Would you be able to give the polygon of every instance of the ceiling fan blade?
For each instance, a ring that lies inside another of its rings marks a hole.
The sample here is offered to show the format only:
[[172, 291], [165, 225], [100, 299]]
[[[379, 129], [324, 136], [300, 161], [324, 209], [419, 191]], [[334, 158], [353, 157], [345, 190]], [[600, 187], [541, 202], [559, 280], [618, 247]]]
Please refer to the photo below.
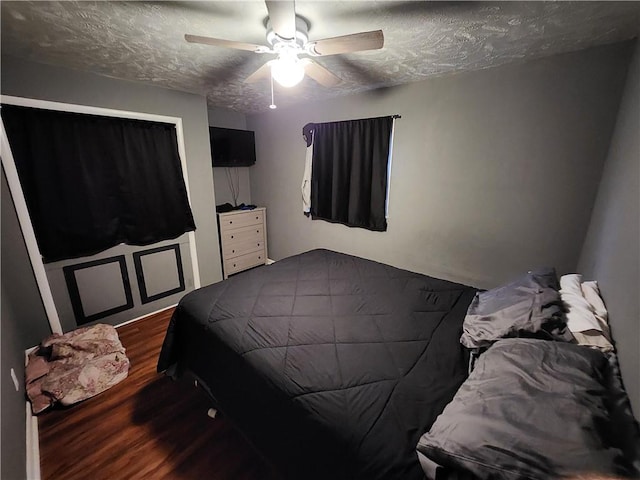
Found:
[[258, 52], [266, 47], [255, 44], [240, 42], [226, 40], [209, 37], [185, 34], [185, 41], [192, 43], [203, 44], [228, 48]]
[[332, 87], [338, 85], [342, 80], [325, 68], [312, 60], [308, 58], [301, 59], [306, 75], [325, 87]]
[[314, 42], [313, 50], [316, 55], [331, 55], [359, 51], [379, 49], [383, 47], [384, 43], [383, 30], [375, 30], [377, 31], [364, 32], [319, 40]]
[[296, 32], [295, 4], [294, 0], [267, 0], [265, 1], [268, 12], [271, 27], [278, 36], [285, 39], [291, 39], [295, 38]]
[[252, 74], [244, 80], [244, 83], [254, 83], [258, 81], [271, 75], [271, 64], [273, 60], [270, 60], [264, 64], [257, 70]]

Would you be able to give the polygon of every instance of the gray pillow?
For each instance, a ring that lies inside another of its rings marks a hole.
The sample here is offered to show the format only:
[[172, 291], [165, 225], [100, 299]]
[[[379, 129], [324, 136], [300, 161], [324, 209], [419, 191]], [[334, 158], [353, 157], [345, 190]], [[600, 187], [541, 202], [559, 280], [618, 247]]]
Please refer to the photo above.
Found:
[[421, 437], [417, 447], [418, 452], [443, 467], [468, 471], [480, 479], [510, 480], [521, 479], [549, 479], [588, 472], [601, 474], [630, 475], [632, 466], [619, 447], [616, 430], [607, 410], [608, 392], [603, 383], [608, 362], [601, 352], [581, 346], [560, 342], [518, 338], [498, 341], [480, 357], [475, 368], [429, 431]]
[[469, 348], [483, 348], [502, 338], [529, 336], [536, 336], [550, 339], [571, 340], [565, 336], [566, 323], [564, 316], [555, 268], [543, 268], [526, 274], [509, 284], [483, 292], [478, 292], [470, 304], [463, 325], [463, 333], [459, 342]]

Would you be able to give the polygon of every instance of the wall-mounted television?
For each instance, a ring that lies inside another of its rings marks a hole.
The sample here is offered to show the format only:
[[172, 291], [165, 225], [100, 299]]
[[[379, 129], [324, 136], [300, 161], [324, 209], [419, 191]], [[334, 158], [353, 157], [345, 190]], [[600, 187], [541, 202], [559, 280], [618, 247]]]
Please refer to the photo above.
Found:
[[255, 135], [253, 131], [242, 130], [213, 127], [209, 127], [210, 141], [213, 167], [231, 167], [250, 166], [254, 164], [256, 160], [255, 145]]

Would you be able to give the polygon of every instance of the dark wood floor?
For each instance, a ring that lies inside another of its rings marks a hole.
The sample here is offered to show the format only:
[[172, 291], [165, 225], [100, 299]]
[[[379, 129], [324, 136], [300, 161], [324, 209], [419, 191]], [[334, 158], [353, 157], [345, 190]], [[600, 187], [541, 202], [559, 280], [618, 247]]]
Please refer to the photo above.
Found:
[[271, 469], [225, 418], [210, 419], [206, 414], [210, 404], [205, 394], [191, 384], [173, 381], [155, 371], [157, 359], [172, 309], [119, 328], [119, 336], [127, 351], [131, 366], [128, 378], [109, 390], [95, 397], [68, 408], [46, 412], [39, 417], [39, 429], [42, 478], [46, 480], [101, 479], [174, 479], [251, 480], [255, 479], [268, 480], [275, 477]]

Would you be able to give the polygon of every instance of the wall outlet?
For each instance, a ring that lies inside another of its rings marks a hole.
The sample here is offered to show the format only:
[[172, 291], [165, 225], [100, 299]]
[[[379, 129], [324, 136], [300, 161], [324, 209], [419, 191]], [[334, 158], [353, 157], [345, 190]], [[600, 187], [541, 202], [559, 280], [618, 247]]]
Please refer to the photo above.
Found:
[[20, 390], [20, 384], [13, 368], [11, 368], [10, 372], [12, 380], [13, 380], [15, 388], [17, 392]]

